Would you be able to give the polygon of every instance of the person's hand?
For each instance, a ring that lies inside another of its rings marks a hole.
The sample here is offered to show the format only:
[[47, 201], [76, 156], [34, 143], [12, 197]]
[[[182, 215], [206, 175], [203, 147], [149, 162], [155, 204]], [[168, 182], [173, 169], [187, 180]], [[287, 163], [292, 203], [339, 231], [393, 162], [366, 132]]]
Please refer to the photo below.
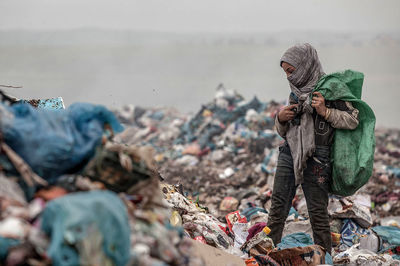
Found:
[[299, 104], [291, 104], [293, 105], [286, 106], [282, 109], [279, 111], [278, 115], [278, 119], [280, 123], [286, 122], [293, 119], [295, 115], [295, 112], [291, 110], [296, 107], [297, 109], [298, 105]]
[[326, 117], [325, 116], [327, 109], [325, 105], [325, 101], [324, 98], [320, 92], [314, 92], [313, 95], [312, 102], [311, 106], [315, 108], [318, 114], [324, 117]]

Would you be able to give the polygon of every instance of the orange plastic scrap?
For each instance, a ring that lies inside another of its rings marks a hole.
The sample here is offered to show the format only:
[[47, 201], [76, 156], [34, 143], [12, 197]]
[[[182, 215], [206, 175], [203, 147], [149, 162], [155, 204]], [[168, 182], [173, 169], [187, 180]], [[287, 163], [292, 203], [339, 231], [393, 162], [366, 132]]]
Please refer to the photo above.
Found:
[[259, 265], [255, 258], [250, 258], [252, 259], [246, 259], [245, 262], [246, 266], [259, 266]]
[[337, 245], [339, 245], [340, 244], [341, 234], [336, 233], [332, 232], [331, 231], [332, 243], [332, 244]]

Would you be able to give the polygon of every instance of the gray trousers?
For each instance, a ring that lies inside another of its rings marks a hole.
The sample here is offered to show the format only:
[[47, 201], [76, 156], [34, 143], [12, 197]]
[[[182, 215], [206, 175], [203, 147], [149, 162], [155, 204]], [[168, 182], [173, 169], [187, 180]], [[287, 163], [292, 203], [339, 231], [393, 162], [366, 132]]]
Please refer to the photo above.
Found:
[[[326, 146], [317, 146], [314, 155], [319, 162], [312, 158], [307, 161], [307, 167], [304, 171], [304, 181], [301, 185], [305, 196], [311, 224], [313, 232], [314, 243], [324, 247], [328, 253], [331, 253], [331, 247], [332, 243], [330, 231], [329, 218], [327, 209], [329, 197], [328, 193], [331, 177], [330, 152], [330, 147]], [[272, 204], [270, 210], [267, 226], [272, 230], [269, 235], [276, 245], [281, 242], [283, 228], [290, 209], [292, 205], [292, 201], [296, 192], [295, 180], [293, 168], [293, 161], [289, 147], [286, 142], [283, 146], [279, 147], [279, 153], [277, 169], [276, 171], [272, 196]]]

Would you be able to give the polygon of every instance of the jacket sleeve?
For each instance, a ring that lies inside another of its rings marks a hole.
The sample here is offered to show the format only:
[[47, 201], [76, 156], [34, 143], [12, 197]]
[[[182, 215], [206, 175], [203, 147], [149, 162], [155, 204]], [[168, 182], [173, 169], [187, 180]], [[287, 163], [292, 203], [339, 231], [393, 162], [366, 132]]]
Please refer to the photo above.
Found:
[[[286, 122], [281, 123], [278, 118], [278, 116], [279, 112], [278, 112], [275, 117], [275, 123], [276, 129], [278, 133], [281, 137], [285, 138], [287, 132], [289, 128], [289, 124], [290, 123]], [[295, 104], [298, 102], [294, 93], [292, 91], [289, 96], [289, 103], [290, 105]]]
[[330, 123], [332, 127], [340, 129], [354, 129], [358, 126], [359, 122], [359, 117], [358, 119], [359, 111], [359, 110], [353, 107], [353, 106], [350, 102], [337, 100], [335, 104], [335, 108], [329, 108], [330, 113], [326, 120]]
[[276, 129], [279, 135], [283, 138], [285, 138], [287, 132], [289, 127], [289, 123], [287, 122], [281, 123], [278, 118], [278, 112], [275, 116], [275, 123]]

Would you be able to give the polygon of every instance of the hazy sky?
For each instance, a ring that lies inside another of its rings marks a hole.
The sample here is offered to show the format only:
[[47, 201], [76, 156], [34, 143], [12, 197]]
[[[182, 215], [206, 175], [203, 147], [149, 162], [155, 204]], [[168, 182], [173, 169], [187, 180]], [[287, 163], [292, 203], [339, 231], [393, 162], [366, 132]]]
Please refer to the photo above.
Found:
[[253, 0], [120, 0], [0, 0], [0, 29], [37, 29], [46, 30], [79, 28], [83, 27], [181, 32], [190, 31], [215, 32], [236, 31], [240, 32], [255, 31], [310, 30], [365, 31], [400, 31], [400, 0], [331, 0], [305, 0], [277, 1]]

